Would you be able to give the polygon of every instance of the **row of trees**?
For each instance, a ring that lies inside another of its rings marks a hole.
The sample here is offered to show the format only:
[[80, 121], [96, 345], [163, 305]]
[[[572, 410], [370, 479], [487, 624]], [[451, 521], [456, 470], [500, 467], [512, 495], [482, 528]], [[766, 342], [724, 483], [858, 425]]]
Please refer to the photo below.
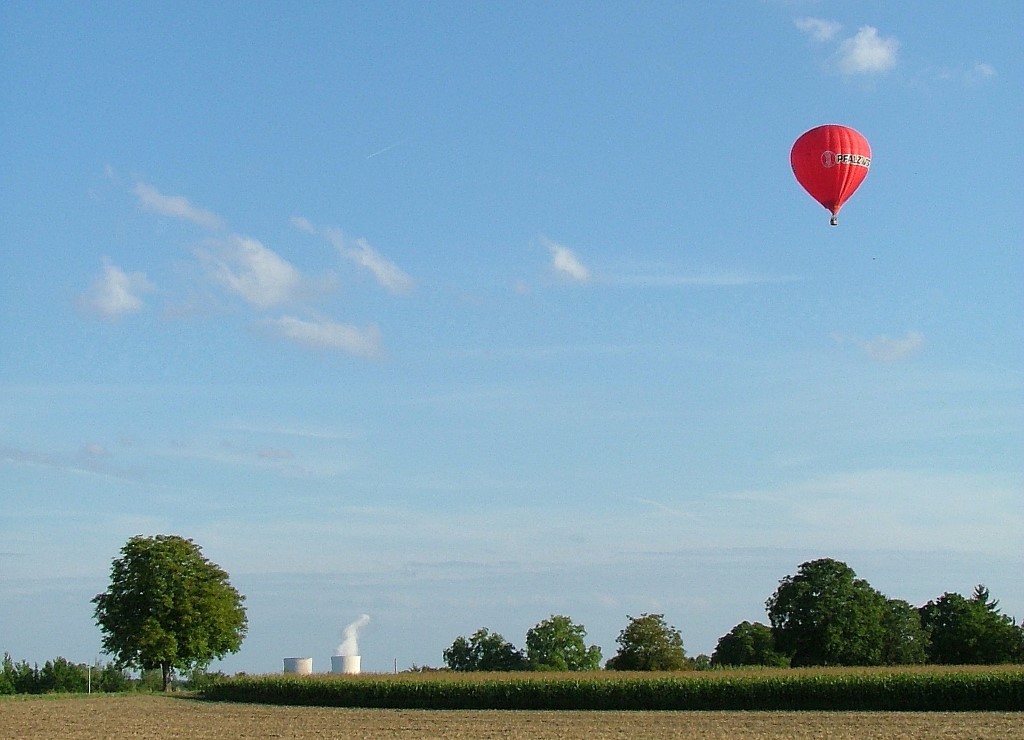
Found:
[[[597, 645], [585, 646], [586, 629], [566, 616], [554, 615], [527, 631], [525, 652], [518, 649], [501, 635], [482, 628], [468, 638], [461, 636], [442, 654], [448, 669], [458, 671], [506, 671], [525, 670], [548, 671], [586, 671], [600, 669], [602, 651]], [[690, 666], [685, 654], [681, 632], [666, 623], [662, 614], [644, 614], [639, 617], [629, 617], [629, 623], [616, 640], [620, 650], [606, 662], [606, 668], [616, 670], [680, 670]]]
[[597, 645], [585, 646], [586, 632], [584, 626], [573, 623], [567, 616], [554, 615], [528, 631], [526, 638], [526, 651], [519, 650], [501, 635], [482, 628], [468, 638], [459, 636], [443, 654], [446, 665], [455, 671], [505, 671], [528, 670], [573, 671], [595, 670], [600, 667], [601, 651]]
[[[0, 668], [0, 695], [22, 694], [154, 692], [163, 690], [163, 675], [160, 669], [144, 670], [133, 676], [114, 662], [74, 663], [62, 657], [46, 661], [42, 667], [23, 660], [15, 662], [9, 653], [5, 653]], [[210, 673], [202, 668], [197, 668], [173, 682], [175, 688], [194, 690], [227, 677], [222, 672]]]
[[[1024, 630], [1009, 616], [1003, 615], [983, 584], [976, 587], [970, 598], [949, 592], [917, 609], [903, 600], [889, 599], [856, 574], [847, 564], [831, 559], [822, 559], [803, 563], [795, 576], [787, 576], [766, 603], [770, 623], [771, 653], [764, 654], [767, 659], [785, 658], [792, 666], [821, 665], [886, 665], [923, 663], [954, 664], [988, 664], [1024, 662]], [[765, 630], [741, 625], [721, 640], [712, 662], [735, 664], [749, 663], [756, 652], [736, 651], [736, 642], [745, 643], [745, 634], [763, 634]]]
[[119, 692], [127, 690], [131, 683], [123, 671], [112, 663], [92, 665], [71, 663], [62, 657], [46, 661], [41, 668], [23, 661], [15, 663], [9, 653], [5, 653], [0, 668], [0, 695], [11, 694], [38, 694], [58, 692], [83, 693], [88, 691], [101, 692]]
[[[987, 664], [1024, 662], [1024, 628], [1002, 612], [984, 585], [977, 586], [970, 598], [949, 592], [917, 609], [904, 600], [886, 598], [841, 561], [822, 559], [803, 563], [796, 575], [785, 577], [766, 604], [770, 624], [744, 621], [720, 638], [713, 655], [687, 659], [679, 630], [667, 624], [662, 614], [644, 614], [630, 619], [617, 639], [619, 650], [604, 666], [614, 670], [671, 670], [724, 666], [762, 665], [771, 666], [946, 664]], [[600, 666], [601, 650], [596, 646], [585, 647], [586, 628], [559, 614], [543, 621], [527, 632], [525, 653], [499, 635], [483, 627], [467, 639], [461, 636], [442, 654], [447, 667], [457, 671], [551, 670], [568, 671], [593, 670]]]

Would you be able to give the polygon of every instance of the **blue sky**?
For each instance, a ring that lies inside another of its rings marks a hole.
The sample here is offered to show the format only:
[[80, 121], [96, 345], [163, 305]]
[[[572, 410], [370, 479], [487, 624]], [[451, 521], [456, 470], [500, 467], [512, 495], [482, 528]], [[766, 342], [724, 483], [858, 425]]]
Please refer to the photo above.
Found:
[[[106, 587], [111, 559], [132, 534], [172, 533], [195, 539], [247, 597], [251, 634], [221, 670], [277, 671], [284, 656], [308, 656], [324, 671], [346, 623], [371, 615], [359, 638], [364, 670], [437, 664], [455, 637], [486, 626], [522, 646], [527, 629], [554, 613], [572, 616], [609, 658], [628, 616], [657, 611], [681, 630], [688, 654], [707, 653], [739, 621], [765, 620], [764, 601], [805, 559], [839, 557], [885, 594], [917, 604], [985, 582], [1006, 612], [1023, 619], [1024, 265], [1022, 227], [1020, 3], [757, 2], [722, 3], [101, 3], [6, 2], [0, 8], [0, 497], [0, 647], [18, 658], [93, 660], [101, 643], [88, 600]], [[872, 171], [834, 227], [791, 176], [788, 149], [804, 130], [831, 121], [856, 127], [872, 143]]]

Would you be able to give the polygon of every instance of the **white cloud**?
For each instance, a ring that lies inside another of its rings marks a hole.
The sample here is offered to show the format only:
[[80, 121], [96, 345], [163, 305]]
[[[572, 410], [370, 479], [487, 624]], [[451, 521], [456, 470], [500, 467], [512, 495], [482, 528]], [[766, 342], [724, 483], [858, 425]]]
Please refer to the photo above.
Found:
[[105, 319], [115, 319], [125, 315], [141, 311], [145, 307], [141, 295], [154, 291], [155, 287], [143, 272], [126, 273], [104, 257], [104, 273], [92, 285], [88, 291], [79, 298], [79, 305], [84, 309]]
[[578, 282], [587, 282], [590, 278], [590, 271], [585, 265], [581, 263], [572, 250], [542, 236], [540, 241], [550, 250], [552, 257], [552, 266], [555, 271]]
[[381, 255], [365, 239], [359, 238], [350, 244], [339, 229], [327, 229], [325, 234], [338, 250], [341, 255], [358, 265], [370, 271], [380, 285], [389, 291], [396, 294], [409, 292], [414, 286], [414, 280], [394, 263]]
[[831, 39], [841, 30], [842, 26], [840, 23], [813, 17], [795, 18], [794, 23], [799, 30], [809, 35], [816, 41], [826, 41]]
[[222, 228], [222, 220], [216, 215], [211, 212], [197, 207], [184, 197], [164, 195], [155, 188], [145, 183], [139, 182], [133, 190], [143, 206], [150, 210], [163, 215], [190, 221], [207, 229], [216, 230]]
[[290, 316], [285, 316], [278, 319], [263, 321], [262, 326], [275, 336], [313, 349], [337, 350], [360, 357], [373, 358], [381, 355], [381, 338], [379, 329], [375, 324], [363, 329], [322, 319], [314, 321], [309, 321]]
[[296, 268], [273, 251], [254, 239], [232, 234], [227, 240], [209, 242], [206, 249], [197, 250], [198, 256], [206, 262], [212, 277], [256, 307], [265, 308], [294, 300], [303, 289], [305, 283], [300, 272]]
[[871, 26], [862, 26], [854, 36], [846, 39], [841, 43], [837, 55], [837, 62], [840, 72], [847, 75], [883, 73], [889, 70], [896, 65], [899, 41], [893, 37], [885, 38], [879, 36], [877, 29]]

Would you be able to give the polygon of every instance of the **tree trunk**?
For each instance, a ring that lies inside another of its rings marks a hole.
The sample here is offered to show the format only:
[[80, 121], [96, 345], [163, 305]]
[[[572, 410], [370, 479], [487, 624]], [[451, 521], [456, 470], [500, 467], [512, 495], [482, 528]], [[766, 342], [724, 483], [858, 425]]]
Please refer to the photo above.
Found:
[[168, 692], [170, 685], [171, 664], [166, 662], [161, 664], [162, 673], [163, 681], [163, 692]]

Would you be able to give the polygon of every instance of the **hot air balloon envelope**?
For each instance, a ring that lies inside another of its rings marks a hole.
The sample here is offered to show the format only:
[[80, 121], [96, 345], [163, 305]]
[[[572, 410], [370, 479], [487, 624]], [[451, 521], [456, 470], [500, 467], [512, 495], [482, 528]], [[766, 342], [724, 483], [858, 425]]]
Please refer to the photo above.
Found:
[[797, 139], [791, 151], [791, 164], [796, 179], [808, 193], [832, 214], [831, 224], [836, 226], [838, 212], [867, 176], [871, 162], [871, 149], [865, 137], [855, 130], [841, 125], [830, 124], [814, 128], [806, 132]]

